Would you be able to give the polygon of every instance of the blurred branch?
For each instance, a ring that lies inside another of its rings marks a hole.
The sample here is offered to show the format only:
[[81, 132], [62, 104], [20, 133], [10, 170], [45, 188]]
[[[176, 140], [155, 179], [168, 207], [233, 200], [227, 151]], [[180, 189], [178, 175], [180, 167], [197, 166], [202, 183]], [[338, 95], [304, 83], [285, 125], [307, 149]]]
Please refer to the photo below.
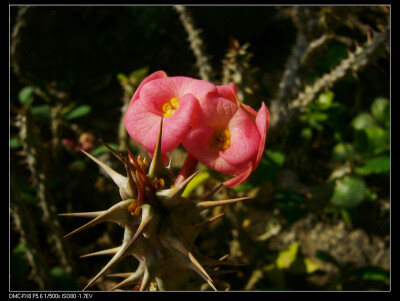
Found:
[[49, 231], [49, 235], [61, 264], [68, 271], [72, 270], [64, 247], [60, 230], [60, 226], [56, 214], [56, 210], [54, 206], [51, 202], [52, 198], [48, 195], [50, 194], [48, 184], [49, 175], [46, 168], [47, 164], [43, 161], [42, 154], [48, 158], [48, 151], [41, 148], [45, 145], [38, 134], [29, 109], [26, 109], [25, 113], [19, 116], [18, 124], [20, 129], [19, 133], [23, 148], [25, 159], [31, 174], [33, 184], [36, 188], [40, 207], [43, 213], [42, 220]]
[[309, 8], [305, 7], [293, 7], [292, 12], [294, 22], [297, 28], [297, 35], [295, 44], [292, 49], [292, 51], [285, 66], [284, 72], [280, 82], [277, 97], [271, 103], [270, 109], [271, 113], [271, 128], [277, 123], [286, 102], [293, 98], [297, 91], [300, 85], [300, 81], [298, 73], [302, 61], [306, 61], [304, 55], [310, 44], [307, 37], [307, 30], [306, 25], [310, 16]]
[[178, 5], [174, 6], [174, 8], [178, 13], [181, 21], [188, 35], [188, 39], [190, 43], [190, 46], [195, 56], [196, 60], [197, 67], [199, 68], [199, 74], [201, 78], [206, 81], [211, 81], [212, 77], [211, 75], [212, 69], [211, 65], [209, 64], [208, 59], [205, 53], [204, 44], [200, 36], [201, 30], [195, 29], [194, 22], [192, 17], [186, 7]]
[[38, 236], [32, 218], [30, 217], [26, 207], [15, 188], [14, 179], [10, 179], [10, 185], [11, 195], [13, 195], [13, 200], [10, 204], [10, 212], [17, 230], [20, 235], [20, 240], [26, 247], [26, 257], [32, 269], [31, 273], [33, 280], [37, 283], [40, 290], [46, 289], [46, 284], [49, 278], [47, 265], [39, 246], [38, 239], [37, 241]]
[[10, 63], [15, 73], [16, 74], [20, 77], [22, 81], [28, 82], [28, 81], [24, 76], [20, 70], [18, 62], [19, 62], [17, 53], [17, 49], [21, 40], [19, 35], [21, 30], [25, 25], [26, 27], [26, 21], [25, 19], [26, 15], [30, 8], [29, 6], [23, 6], [19, 7], [15, 24], [11, 34], [10, 55]]

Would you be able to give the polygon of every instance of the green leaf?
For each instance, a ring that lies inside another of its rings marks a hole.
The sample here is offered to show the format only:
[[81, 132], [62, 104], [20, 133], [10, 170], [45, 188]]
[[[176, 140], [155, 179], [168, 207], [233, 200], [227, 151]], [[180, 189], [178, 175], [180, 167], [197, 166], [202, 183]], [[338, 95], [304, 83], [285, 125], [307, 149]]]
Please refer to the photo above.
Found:
[[65, 118], [65, 119], [69, 120], [85, 116], [91, 112], [91, 107], [87, 105], [82, 105], [72, 110], [64, 116]]
[[31, 111], [33, 115], [37, 116], [44, 119], [50, 119], [51, 114], [51, 110], [49, 106], [50, 105], [44, 104], [43, 105], [39, 105], [32, 107]]
[[349, 143], [337, 143], [332, 150], [332, 158], [334, 161], [343, 162], [347, 160], [349, 160], [353, 161], [355, 155], [355, 151], [353, 145]]
[[371, 126], [375, 126], [376, 124], [375, 120], [371, 114], [367, 113], [360, 113], [353, 119], [351, 123], [352, 127], [356, 130], [361, 130]]
[[383, 97], [377, 97], [371, 105], [371, 111], [374, 116], [378, 121], [387, 126], [389, 125], [390, 121], [390, 104], [389, 100]]
[[390, 136], [389, 131], [382, 128], [378, 126], [373, 126], [357, 131], [356, 138], [356, 142], [357, 148], [360, 152], [372, 154], [378, 154], [382, 152], [390, 149]]
[[26, 86], [28, 87], [25, 87], [20, 91], [18, 96], [20, 103], [21, 103], [27, 107], [31, 105], [34, 99], [34, 88], [30, 86]]
[[357, 269], [351, 272], [350, 275], [359, 278], [366, 280], [389, 280], [390, 278], [390, 272], [382, 268], [375, 266], [366, 266]]
[[148, 73], [148, 67], [144, 67], [139, 69], [133, 71], [133, 72], [130, 73], [129, 77], [133, 77], [139, 80], [143, 79]]
[[333, 101], [334, 95], [335, 94], [331, 91], [327, 91], [329, 92], [321, 93], [319, 96], [317, 101], [319, 105], [322, 109], [326, 109], [330, 107]]
[[279, 151], [266, 150], [266, 156], [270, 161], [274, 163], [278, 166], [281, 167], [283, 164], [285, 159], [285, 155], [283, 152]]
[[321, 260], [325, 262], [333, 264], [339, 268], [340, 270], [341, 266], [341, 265], [333, 256], [326, 252], [325, 251], [317, 250], [315, 254], [316, 257]]
[[390, 157], [388, 156], [380, 156], [371, 159], [366, 162], [363, 166], [355, 168], [355, 172], [361, 175], [380, 174], [389, 173], [390, 169]]
[[364, 200], [365, 194], [366, 186], [365, 182], [361, 179], [351, 176], [347, 176], [342, 179], [336, 180], [335, 186], [333, 190], [333, 194], [331, 202], [337, 206], [347, 208], [352, 208], [356, 207]]

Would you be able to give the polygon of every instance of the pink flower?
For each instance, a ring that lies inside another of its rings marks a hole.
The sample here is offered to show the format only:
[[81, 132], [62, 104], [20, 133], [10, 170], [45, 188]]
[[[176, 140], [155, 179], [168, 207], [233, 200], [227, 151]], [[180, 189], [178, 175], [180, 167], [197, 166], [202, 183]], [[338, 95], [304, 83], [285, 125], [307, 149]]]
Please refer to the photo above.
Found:
[[164, 71], [157, 71], [149, 76], [143, 81], [135, 92], [133, 96], [125, 116], [125, 127], [131, 137], [140, 144], [152, 155], [156, 146], [161, 117], [163, 117], [162, 146], [161, 152], [164, 154], [176, 148], [181, 142], [185, 136], [191, 125], [193, 117], [198, 108], [198, 100], [201, 100], [207, 93], [216, 91], [216, 87], [212, 84], [208, 82], [187, 77], [178, 76], [176, 77], [168, 77]]
[[217, 86], [217, 92], [209, 93], [199, 102], [200, 106], [197, 116], [193, 121], [192, 126], [183, 141], [183, 145], [189, 153], [192, 156], [208, 167], [225, 174], [235, 174], [235, 177], [225, 182], [224, 185], [228, 187], [234, 187], [245, 181], [256, 168], [260, 161], [264, 150], [266, 134], [270, 119], [269, 112], [264, 102], [258, 112], [237, 100], [237, 87], [232, 83], [229, 85]]

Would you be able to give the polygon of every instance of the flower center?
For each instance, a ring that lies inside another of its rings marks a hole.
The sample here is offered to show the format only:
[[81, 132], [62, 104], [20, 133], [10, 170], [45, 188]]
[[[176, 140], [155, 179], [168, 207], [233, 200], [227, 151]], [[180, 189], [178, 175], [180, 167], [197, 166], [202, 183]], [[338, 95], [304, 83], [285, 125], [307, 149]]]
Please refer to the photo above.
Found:
[[179, 107], [179, 98], [175, 97], [174, 97], [164, 104], [162, 108], [164, 117], [168, 117], [172, 116]]
[[216, 131], [210, 139], [209, 142], [210, 148], [213, 153], [218, 154], [219, 151], [227, 149], [230, 145], [230, 141], [231, 135], [229, 130], [222, 130], [220, 131]]

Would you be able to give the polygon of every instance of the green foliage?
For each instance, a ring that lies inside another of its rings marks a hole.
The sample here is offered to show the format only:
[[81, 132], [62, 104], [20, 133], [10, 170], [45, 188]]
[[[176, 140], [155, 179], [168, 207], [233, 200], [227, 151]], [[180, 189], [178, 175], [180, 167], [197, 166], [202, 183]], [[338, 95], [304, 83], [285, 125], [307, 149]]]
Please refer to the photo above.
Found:
[[64, 117], [66, 120], [70, 120], [82, 117], [90, 113], [91, 111], [91, 107], [88, 105], [81, 105], [73, 109], [64, 115]]
[[358, 174], [362, 175], [381, 174], [388, 174], [390, 170], [390, 158], [387, 154], [382, 156], [374, 157], [374, 158], [367, 160], [365, 164], [361, 166], [355, 168], [355, 172]]
[[[91, 155], [93, 156], [97, 156], [104, 153], [109, 152], [111, 151], [106, 147], [107, 146], [102, 145], [100, 146], [99, 146], [93, 150], [92, 149]], [[117, 145], [114, 143], [107, 143], [109, 146], [116, 150], [118, 150], [118, 145]]]
[[277, 191], [275, 195], [276, 204], [279, 209], [281, 214], [286, 218], [288, 222], [292, 223], [299, 219], [303, 214], [304, 195], [297, 193], [289, 191]]
[[12, 269], [10, 269], [10, 273], [11, 281], [15, 282], [16, 283], [20, 282], [24, 282], [26, 278], [29, 271], [29, 264], [26, 255], [27, 248], [26, 247], [23, 243], [19, 243], [18, 245], [14, 247], [11, 253], [10, 260], [10, 266], [12, 266]]
[[38, 117], [46, 120], [50, 120], [51, 114], [51, 110], [50, 106], [46, 104], [41, 104], [43, 105], [37, 105], [32, 107], [31, 110], [32, 114]]
[[350, 276], [353, 277], [359, 278], [365, 280], [389, 280], [390, 278], [390, 272], [382, 268], [374, 266], [363, 266], [365, 267], [361, 267], [354, 270], [350, 273]]
[[55, 290], [69, 291], [70, 290], [78, 290], [78, 286], [73, 276], [70, 272], [67, 272], [64, 268], [56, 266], [57, 267], [53, 267], [50, 271], [51, 280], [52, 284], [52, 289]]
[[20, 91], [18, 96], [20, 103], [22, 103], [25, 107], [29, 107], [33, 102], [34, 100], [34, 87], [28, 86], [26, 87], [25, 87]]

